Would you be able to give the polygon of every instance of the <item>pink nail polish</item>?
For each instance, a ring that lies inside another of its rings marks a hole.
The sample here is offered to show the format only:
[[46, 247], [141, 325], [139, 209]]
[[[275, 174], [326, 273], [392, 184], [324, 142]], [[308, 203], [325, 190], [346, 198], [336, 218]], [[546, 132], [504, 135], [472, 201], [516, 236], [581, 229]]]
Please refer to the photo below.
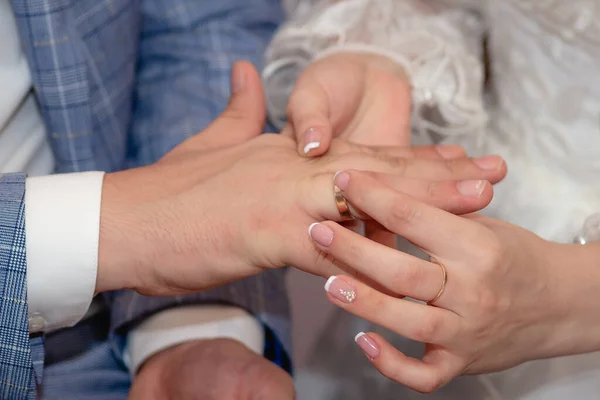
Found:
[[456, 186], [459, 193], [466, 197], [479, 198], [487, 185], [487, 181], [481, 180], [471, 180], [467, 181], [462, 181], [457, 183]]
[[329, 278], [324, 287], [327, 292], [337, 299], [345, 303], [352, 303], [356, 298], [356, 291], [354, 287], [350, 284], [344, 280], [336, 277], [337, 276], [333, 276]]
[[492, 155], [493, 156], [487, 156], [475, 159], [473, 161], [476, 165], [482, 169], [487, 170], [494, 170], [498, 169], [502, 165], [503, 161], [500, 157]]
[[334, 176], [334, 184], [343, 191], [347, 189], [349, 183], [350, 177], [348, 173], [343, 171], [338, 171]]
[[304, 134], [304, 141], [305, 145], [303, 149], [304, 154], [308, 154], [312, 150], [320, 147], [320, 135], [319, 131], [314, 128], [309, 128]]
[[325, 225], [318, 223], [314, 223], [309, 226], [308, 232], [311, 239], [322, 246], [327, 247], [332, 243], [334, 236], [333, 230]]
[[363, 332], [361, 332], [355, 336], [355, 341], [361, 349], [368, 357], [373, 359], [377, 357], [380, 353], [380, 349], [377, 343], [368, 335]]

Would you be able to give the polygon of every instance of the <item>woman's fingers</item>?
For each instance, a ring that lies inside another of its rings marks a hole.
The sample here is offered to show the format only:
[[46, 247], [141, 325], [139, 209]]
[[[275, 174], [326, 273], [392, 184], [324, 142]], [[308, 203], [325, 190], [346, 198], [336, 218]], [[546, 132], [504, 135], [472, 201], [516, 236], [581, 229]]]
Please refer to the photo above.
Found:
[[469, 250], [481, 240], [483, 235], [481, 227], [473, 222], [421, 202], [411, 196], [394, 189], [380, 182], [372, 176], [356, 171], [339, 172], [335, 178], [335, 183], [343, 192], [344, 196], [348, 202], [377, 221], [389, 230], [405, 238], [431, 254], [441, 258], [457, 254], [464, 255], [464, 250]]
[[443, 276], [439, 266], [405, 253], [375, 242], [332, 222], [312, 224], [309, 229], [309, 235], [320, 249], [336, 260], [374, 281], [393, 293], [424, 301], [428, 301], [434, 298], [439, 291]]
[[434, 360], [423, 361], [407, 356], [392, 346], [382, 337], [375, 333], [360, 333], [355, 337], [355, 341], [373, 365], [386, 377], [421, 393], [430, 393], [442, 387], [454, 377], [459, 375], [464, 367], [463, 362], [457, 357], [442, 349]]
[[[385, 173], [368, 172], [364, 173], [393, 192], [398, 191], [402, 192], [417, 200], [454, 214], [463, 214], [477, 212], [489, 204], [493, 196], [493, 188], [488, 182], [479, 180], [469, 181], [432, 181], [412, 179]], [[308, 213], [318, 220], [325, 220], [342, 221], [336, 205], [333, 190], [334, 179], [335, 173], [326, 173], [314, 177], [310, 177], [298, 186], [298, 198], [302, 199]], [[366, 210], [362, 210], [359, 204], [348, 199], [353, 205], [357, 215], [353, 216], [362, 219], [377, 219], [377, 216], [370, 213]]]
[[345, 276], [333, 276], [326, 282], [325, 289], [329, 298], [333, 303], [357, 316], [389, 329], [407, 338], [421, 342], [443, 345], [451, 343], [456, 337], [460, 329], [461, 320], [459, 316], [450, 311], [441, 308], [420, 304], [415, 302], [386, 295], [352, 278]]

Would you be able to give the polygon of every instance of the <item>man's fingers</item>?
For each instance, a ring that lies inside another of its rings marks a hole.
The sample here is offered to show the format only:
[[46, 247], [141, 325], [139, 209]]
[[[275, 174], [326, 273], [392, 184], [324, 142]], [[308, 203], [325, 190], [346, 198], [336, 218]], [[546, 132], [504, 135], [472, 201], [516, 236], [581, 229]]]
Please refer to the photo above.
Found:
[[368, 172], [362, 172], [371, 176], [380, 182], [396, 190], [407, 194], [416, 199], [425, 203], [444, 210], [454, 214], [461, 215], [479, 211], [488, 205], [491, 201], [493, 197], [493, 187], [488, 181], [482, 180], [472, 180], [458, 181], [454, 180], [440, 181], [432, 181], [417, 179], [406, 178], [391, 174]]
[[330, 118], [329, 100], [327, 94], [317, 82], [309, 80], [300, 80], [295, 88], [288, 103], [287, 113], [290, 127], [296, 138], [298, 145], [298, 150], [301, 155], [310, 157], [322, 155], [328, 150], [331, 143], [332, 129]]
[[[361, 176], [368, 176], [393, 193], [400, 192], [410, 196], [413, 202], [417, 200], [448, 212], [461, 215], [476, 212], [487, 206], [493, 198], [493, 186], [486, 181], [482, 180], [454, 181], [432, 181], [404, 178], [390, 174], [373, 172], [361, 172]], [[308, 179], [305, 185], [302, 185], [298, 196], [302, 199], [307, 211], [317, 220], [327, 220], [341, 221], [339, 212], [336, 206], [333, 188], [335, 173], [326, 173]], [[354, 217], [361, 219], [369, 219], [373, 218], [377, 220], [378, 214], [371, 214], [366, 210], [362, 210], [359, 204], [353, 202], [347, 197], [348, 202], [353, 206]]]
[[261, 134], [264, 128], [266, 113], [265, 99], [261, 79], [256, 69], [250, 62], [240, 61], [233, 66], [231, 81], [231, 90], [232, 94], [228, 105], [224, 112], [202, 133], [190, 139], [203, 149], [211, 149], [230, 146], [244, 142]]

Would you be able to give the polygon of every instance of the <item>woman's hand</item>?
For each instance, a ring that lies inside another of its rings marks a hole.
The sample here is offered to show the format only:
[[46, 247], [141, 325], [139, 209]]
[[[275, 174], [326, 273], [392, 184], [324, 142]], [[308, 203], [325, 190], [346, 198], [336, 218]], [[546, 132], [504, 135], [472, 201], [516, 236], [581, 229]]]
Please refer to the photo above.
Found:
[[[563, 245], [548, 242], [519, 227], [478, 215], [459, 217], [425, 204], [378, 181], [365, 173], [352, 171], [336, 175], [336, 182], [352, 205], [372, 217], [389, 230], [403, 236], [430, 255], [432, 263], [372, 242], [332, 222], [312, 225], [310, 233], [318, 248], [345, 268], [353, 269], [360, 279], [343, 276], [332, 277], [326, 286], [331, 302], [354, 314], [390, 329], [403, 336], [427, 344], [423, 360], [406, 357], [375, 333], [361, 334], [356, 340], [373, 364], [386, 376], [420, 392], [432, 392], [456, 376], [502, 370], [529, 360], [598, 350], [600, 346], [600, 315], [597, 294], [600, 278], [598, 247]], [[442, 287], [443, 272], [438, 262], [446, 266], [447, 283], [440, 297], [429, 305], [406, 300], [403, 296], [427, 302], [435, 298]]]
[[[344, 52], [330, 55], [309, 65], [300, 75], [291, 94], [287, 107], [288, 123], [281, 134], [295, 137], [300, 155], [311, 157], [323, 155], [330, 149], [332, 138], [340, 138], [352, 143], [374, 146], [397, 146], [408, 147], [411, 143], [411, 90], [409, 81], [402, 68], [388, 57], [367, 53], [356, 53]], [[376, 224], [367, 221], [364, 228], [367, 237], [390, 247], [395, 247], [396, 243], [395, 235], [385, 232]], [[465, 157], [464, 150], [458, 146], [441, 146], [436, 148], [440, 159], [454, 159]]]
[[[410, 122], [411, 102], [411, 93], [410, 84], [400, 66], [384, 56], [362, 53], [338, 53], [326, 57], [313, 63], [302, 72], [295, 85], [289, 100], [287, 109], [288, 123], [282, 134], [296, 137], [299, 153], [310, 157], [324, 154], [329, 150], [332, 138], [338, 137], [354, 143], [375, 146], [410, 146], [411, 136]], [[451, 156], [464, 155], [459, 147], [443, 149]]]
[[329, 276], [337, 270], [329, 260], [322, 259], [305, 233], [298, 230], [315, 220], [340, 219], [333, 195], [333, 176], [336, 170], [353, 168], [371, 171], [374, 178], [436, 206], [458, 213], [472, 212], [486, 206], [492, 198], [492, 188], [479, 186], [479, 180], [496, 182], [504, 177], [506, 170], [501, 158], [443, 160], [434, 147], [408, 148], [370, 148], [336, 140], [327, 155], [316, 160], [298, 156], [294, 139], [277, 135], [260, 135], [265, 112], [260, 80], [255, 70], [247, 66], [242, 79], [235, 79], [240, 70], [234, 71], [234, 96], [226, 112], [202, 133], [187, 140], [154, 165], [107, 175], [103, 191], [97, 291], [123, 289], [122, 282], [144, 294], [165, 295], [205, 289], [261, 272], [265, 269], [291, 265], [312, 273]]

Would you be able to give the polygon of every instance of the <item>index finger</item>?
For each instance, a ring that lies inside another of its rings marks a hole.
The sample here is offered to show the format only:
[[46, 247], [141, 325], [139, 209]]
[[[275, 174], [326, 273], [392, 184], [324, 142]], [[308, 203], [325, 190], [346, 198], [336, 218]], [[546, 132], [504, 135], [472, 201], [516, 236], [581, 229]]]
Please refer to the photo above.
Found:
[[342, 190], [347, 201], [374, 219], [390, 231], [400, 235], [431, 254], [443, 257], [463, 253], [465, 243], [471, 245], [478, 242], [482, 234], [478, 224], [418, 201], [408, 195], [383, 184], [367, 174], [357, 171], [351, 170], [338, 173], [335, 177], [335, 184]]

